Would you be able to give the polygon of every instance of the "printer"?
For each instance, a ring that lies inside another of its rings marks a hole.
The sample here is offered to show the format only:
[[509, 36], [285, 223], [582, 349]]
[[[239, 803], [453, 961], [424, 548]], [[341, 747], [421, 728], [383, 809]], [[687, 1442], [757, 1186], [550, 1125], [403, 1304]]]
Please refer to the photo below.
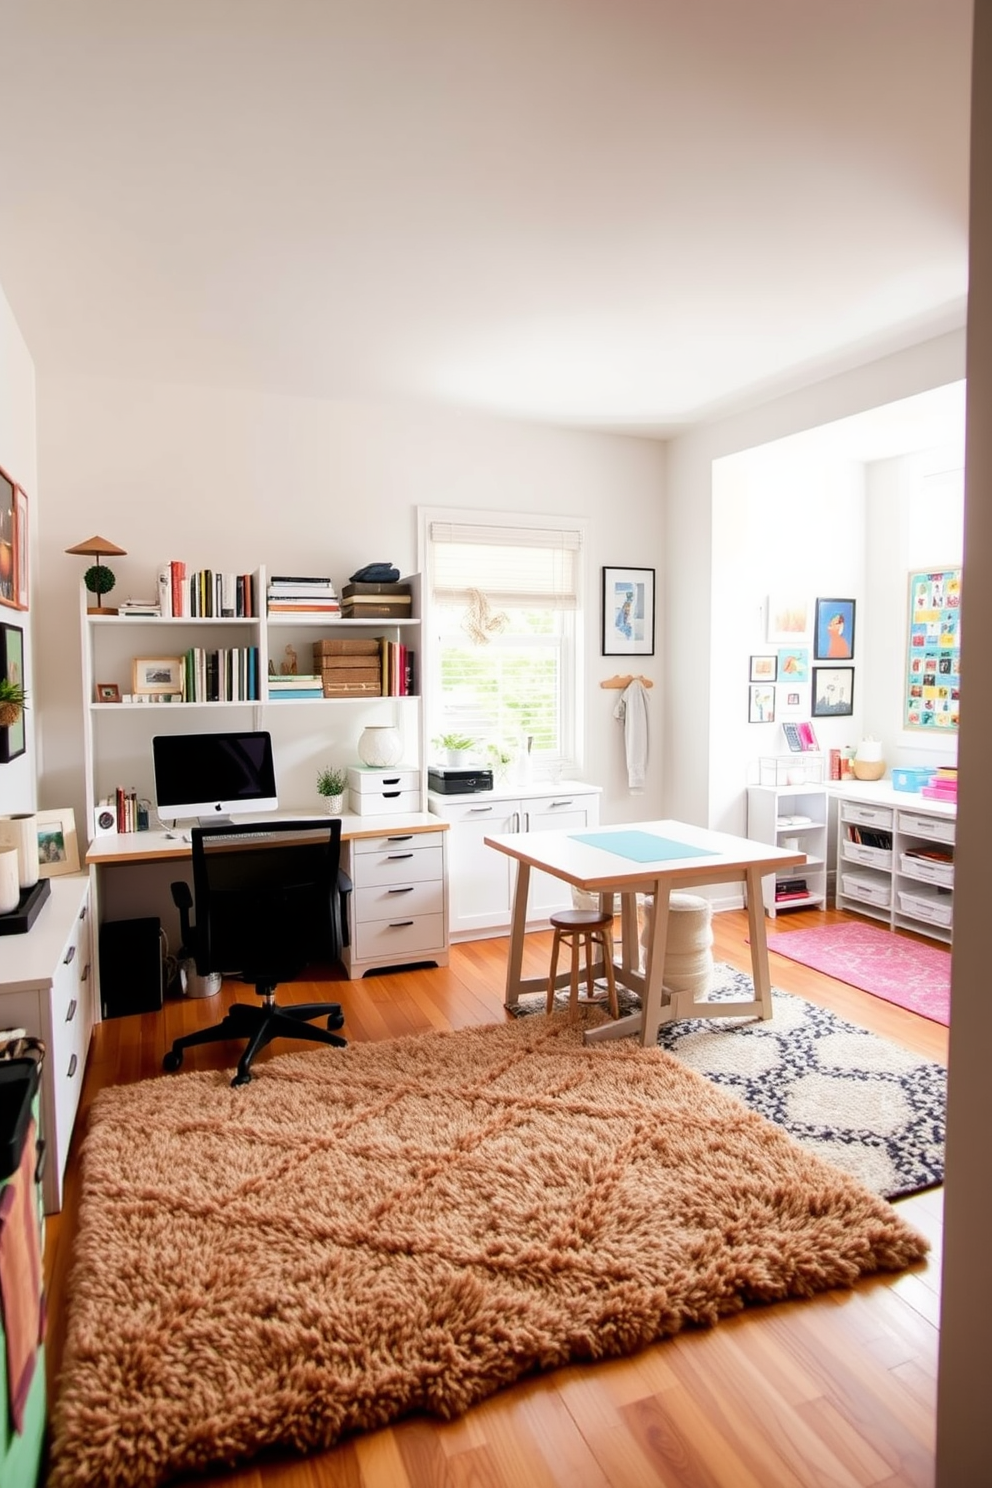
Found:
[[493, 789], [493, 773], [491, 769], [472, 767], [458, 767], [430, 766], [428, 772], [428, 781], [429, 789], [438, 793], [447, 794], [477, 793]]

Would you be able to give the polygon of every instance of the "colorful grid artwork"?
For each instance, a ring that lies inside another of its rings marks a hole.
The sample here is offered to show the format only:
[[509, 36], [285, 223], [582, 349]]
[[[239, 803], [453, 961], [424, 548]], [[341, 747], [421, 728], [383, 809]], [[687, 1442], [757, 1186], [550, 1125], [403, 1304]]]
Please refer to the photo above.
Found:
[[961, 568], [911, 572], [909, 584], [909, 618], [904, 716], [906, 728], [943, 732], [956, 731], [959, 725]]

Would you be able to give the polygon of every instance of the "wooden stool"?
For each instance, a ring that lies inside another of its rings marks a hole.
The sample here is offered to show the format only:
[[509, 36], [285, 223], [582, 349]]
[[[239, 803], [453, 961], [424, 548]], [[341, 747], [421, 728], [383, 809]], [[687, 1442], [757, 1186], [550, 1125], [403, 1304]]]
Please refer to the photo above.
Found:
[[569, 1009], [569, 1023], [575, 1022], [579, 1004], [579, 964], [581, 946], [585, 944], [587, 992], [585, 1002], [598, 1001], [594, 989], [593, 966], [593, 949], [596, 944], [602, 946], [609, 1011], [614, 1018], [620, 1018], [613, 965], [612, 915], [596, 910], [565, 910], [553, 914], [549, 919], [554, 930], [546, 1009], [548, 1015], [553, 1013], [559, 949], [563, 941], [571, 946], [571, 963]]

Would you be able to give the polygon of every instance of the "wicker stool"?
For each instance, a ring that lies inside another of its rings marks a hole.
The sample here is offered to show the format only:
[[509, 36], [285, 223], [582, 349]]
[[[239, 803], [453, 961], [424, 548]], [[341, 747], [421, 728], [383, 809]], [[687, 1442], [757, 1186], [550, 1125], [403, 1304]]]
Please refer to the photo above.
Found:
[[613, 966], [612, 916], [597, 910], [565, 910], [553, 914], [549, 919], [554, 930], [546, 1009], [549, 1015], [553, 1012], [559, 949], [564, 941], [571, 947], [571, 962], [569, 1012], [569, 1023], [575, 1022], [579, 1005], [579, 967], [581, 945], [585, 944], [587, 993], [584, 1002], [600, 1001], [595, 995], [593, 973], [594, 945], [602, 946], [609, 1011], [614, 1018], [620, 1017]]
[[[669, 991], [690, 993], [695, 999], [704, 996], [710, 988], [713, 970], [712, 943], [712, 908], [710, 902], [700, 896], [674, 892], [670, 896], [663, 983]], [[647, 896], [644, 907], [644, 922], [640, 943], [646, 949], [651, 936], [654, 907], [653, 896]]]

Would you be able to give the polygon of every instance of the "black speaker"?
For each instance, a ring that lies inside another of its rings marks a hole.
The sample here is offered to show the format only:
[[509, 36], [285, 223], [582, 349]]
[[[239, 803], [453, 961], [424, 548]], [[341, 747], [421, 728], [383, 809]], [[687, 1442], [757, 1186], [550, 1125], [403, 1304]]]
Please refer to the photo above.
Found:
[[161, 1009], [163, 1004], [163, 971], [160, 935], [160, 921], [157, 916], [105, 922], [100, 926], [99, 941], [102, 1017], [108, 1018]]

